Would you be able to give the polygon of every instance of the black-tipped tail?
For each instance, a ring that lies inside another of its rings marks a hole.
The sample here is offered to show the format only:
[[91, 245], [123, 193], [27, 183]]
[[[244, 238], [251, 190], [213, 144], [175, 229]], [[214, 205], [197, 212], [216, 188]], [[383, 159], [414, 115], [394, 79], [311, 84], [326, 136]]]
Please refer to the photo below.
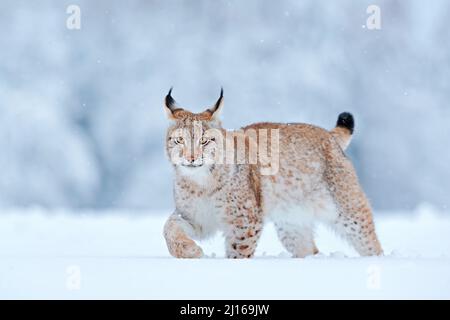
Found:
[[339, 127], [345, 128], [349, 130], [350, 134], [353, 134], [354, 130], [354, 119], [352, 114], [347, 112], [344, 112], [339, 115], [336, 126]]

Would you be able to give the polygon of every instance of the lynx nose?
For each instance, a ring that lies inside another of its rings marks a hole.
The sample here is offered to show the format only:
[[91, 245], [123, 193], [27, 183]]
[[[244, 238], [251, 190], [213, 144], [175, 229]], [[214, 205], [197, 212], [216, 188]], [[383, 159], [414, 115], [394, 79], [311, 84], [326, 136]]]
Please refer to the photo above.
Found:
[[186, 157], [186, 159], [189, 163], [193, 164], [195, 160], [195, 157], [192, 155], [190, 155]]

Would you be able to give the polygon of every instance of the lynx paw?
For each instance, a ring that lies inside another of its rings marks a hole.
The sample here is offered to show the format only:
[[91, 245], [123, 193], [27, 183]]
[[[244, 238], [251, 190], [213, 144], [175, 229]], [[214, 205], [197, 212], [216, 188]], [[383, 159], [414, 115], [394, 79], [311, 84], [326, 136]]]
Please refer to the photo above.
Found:
[[173, 243], [169, 246], [169, 250], [172, 256], [176, 257], [177, 258], [200, 258], [204, 255], [203, 250], [192, 240], [188, 239], [184, 239]]

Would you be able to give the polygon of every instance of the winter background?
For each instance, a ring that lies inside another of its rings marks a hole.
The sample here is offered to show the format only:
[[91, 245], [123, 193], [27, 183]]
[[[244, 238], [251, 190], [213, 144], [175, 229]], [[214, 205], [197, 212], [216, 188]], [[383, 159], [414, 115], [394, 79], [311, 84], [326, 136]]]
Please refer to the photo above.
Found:
[[[0, 298], [399, 298], [450, 298], [450, 144], [450, 2], [442, 0], [425, 3], [419, 0], [363, 1], [359, 0], [205, 1], [24, 1], [0, 0]], [[256, 121], [307, 122], [331, 129], [340, 111], [351, 111], [356, 119], [356, 133], [347, 153], [353, 160], [362, 184], [374, 208], [378, 233], [387, 256], [380, 258], [357, 258], [353, 251], [327, 229], [318, 228], [320, 255], [306, 259], [289, 259], [269, 224], [259, 247], [256, 259], [249, 261], [225, 261], [220, 236], [202, 243], [209, 259], [183, 261], [170, 258], [162, 237], [162, 224], [173, 209], [171, 182], [172, 174], [163, 149], [166, 121], [161, 102], [171, 85], [175, 99], [183, 106], [197, 112], [216, 101], [221, 85], [225, 91], [224, 125], [233, 129]], [[366, 7], [375, 4], [381, 8], [381, 30], [368, 30]], [[81, 30], [67, 29], [67, 7], [74, 4], [81, 8]]]

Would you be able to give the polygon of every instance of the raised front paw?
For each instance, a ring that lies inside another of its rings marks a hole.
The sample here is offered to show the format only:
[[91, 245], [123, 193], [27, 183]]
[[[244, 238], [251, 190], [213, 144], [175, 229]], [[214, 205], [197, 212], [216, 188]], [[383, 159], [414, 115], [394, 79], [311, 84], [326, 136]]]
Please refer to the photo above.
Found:
[[180, 239], [180, 240], [172, 242], [173, 243], [168, 244], [169, 251], [171, 255], [177, 258], [200, 258], [204, 255], [203, 251], [193, 240], [189, 239]]

